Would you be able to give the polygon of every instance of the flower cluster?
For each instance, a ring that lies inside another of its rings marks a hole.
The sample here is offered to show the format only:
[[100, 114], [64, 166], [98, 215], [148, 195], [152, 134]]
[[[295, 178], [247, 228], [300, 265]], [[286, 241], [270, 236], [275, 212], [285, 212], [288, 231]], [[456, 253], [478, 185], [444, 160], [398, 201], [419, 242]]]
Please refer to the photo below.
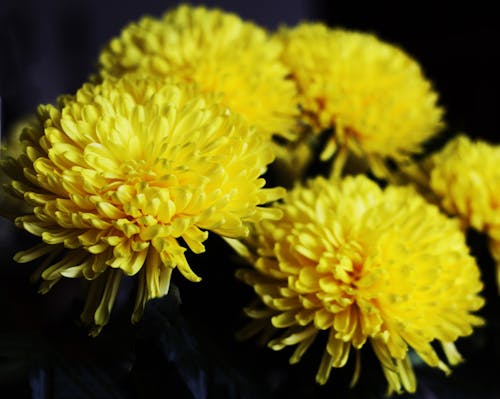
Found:
[[16, 160], [12, 159], [3, 166], [14, 178], [10, 188], [32, 206], [31, 213], [16, 218], [16, 225], [43, 239], [41, 244], [16, 256], [18, 262], [27, 262], [51, 252], [55, 257], [41, 273], [43, 280], [41, 291], [45, 292], [63, 277], [83, 277], [93, 282], [83, 320], [99, 327], [107, 323], [122, 274], [140, 276], [133, 321], [139, 318], [146, 300], [163, 295], [167, 292], [172, 271], [176, 267], [192, 282], [200, 279], [191, 269], [185, 257], [186, 248], [179, 243], [180, 238], [193, 253], [205, 252], [204, 242], [209, 230], [224, 236], [237, 237], [247, 235], [248, 222], [275, 216], [279, 213], [258, 206], [282, 196], [281, 189], [263, 189], [264, 180], [259, 178], [274, 157], [265, 137], [217, 102], [213, 95], [199, 93], [193, 85], [168, 83], [159, 79], [144, 78], [133, 74], [117, 79], [109, 79], [100, 84], [86, 84], [73, 96], [62, 97], [57, 107], [51, 105], [38, 107], [37, 122], [27, 127], [22, 134], [25, 152]]
[[466, 227], [470, 227], [487, 234], [492, 255], [497, 263], [497, 273], [498, 287], [500, 287], [500, 171], [500, 146], [481, 141], [472, 142], [466, 135], [459, 135], [448, 143], [441, 151], [431, 156], [425, 163], [428, 175], [428, 184], [430, 189], [439, 199], [445, 211], [460, 218]]
[[299, 91], [299, 103], [304, 117], [318, 133], [327, 129], [335, 130], [329, 136], [321, 157], [327, 159], [337, 152], [334, 171], [339, 176], [349, 154], [362, 158], [377, 175], [384, 177], [388, 172], [384, 162], [386, 158], [399, 162], [406, 160], [409, 155], [420, 152], [422, 144], [442, 128], [443, 109], [437, 105], [437, 94], [424, 76], [418, 63], [402, 50], [369, 34], [339, 29], [332, 29], [320, 23], [306, 23], [294, 28], [283, 29], [277, 34], [284, 44], [283, 61], [290, 69]]
[[281, 42], [271, 39], [265, 30], [250, 22], [243, 21], [236, 15], [218, 10], [210, 10], [203, 7], [191, 7], [182, 5], [167, 13], [160, 19], [146, 17], [124, 28], [120, 36], [112, 40], [102, 52], [99, 59], [99, 67], [100, 77], [120, 76], [131, 71], [138, 71], [149, 75], [163, 77], [174, 76], [180, 80], [197, 83], [202, 91], [222, 93], [224, 104], [241, 115], [250, 123], [271, 134], [293, 137], [295, 128], [297, 111], [296, 102], [296, 89], [294, 83], [286, 79], [289, 69], [280, 60]]
[[[380, 362], [391, 393], [417, 390], [410, 352], [427, 364], [446, 373], [462, 359], [454, 343], [485, 322], [478, 312], [484, 304], [480, 268], [467, 246], [465, 224], [487, 234], [493, 255], [500, 266], [499, 148], [461, 136], [425, 159], [419, 180], [409, 171], [418, 166], [415, 155], [423, 152], [424, 144], [444, 127], [444, 110], [438, 103], [438, 95], [417, 62], [401, 49], [370, 34], [329, 27], [319, 23], [305, 23], [271, 32], [222, 10], [180, 5], [159, 18], [145, 17], [128, 25], [102, 49], [95, 74], [74, 93], [59, 97], [57, 105], [39, 105], [35, 121], [28, 122], [0, 165], [9, 177], [5, 190], [19, 200], [16, 207], [8, 200], [2, 213], [20, 228], [39, 238], [39, 244], [16, 254], [16, 262], [42, 261], [34, 275], [41, 280], [40, 292], [46, 293], [62, 278], [78, 278], [88, 283], [89, 290], [81, 318], [95, 336], [108, 323], [123, 276], [134, 276], [137, 288], [131, 322], [138, 322], [149, 299], [167, 295], [174, 268], [193, 283], [201, 280], [190, 265], [190, 256], [211, 250], [206, 243], [209, 232], [225, 238], [229, 257], [236, 252], [245, 263], [236, 276], [252, 288], [257, 299], [244, 310], [251, 321], [242, 337], [261, 333], [273, 350], [295, 347], [289, 362], [298, 363], [313, 342], [326, 342], [315, 380], [325, 385], [333, 368], [344, 367], [353, 351], [358, 362], [364, 347], [370, 345]], [[306, 163], [325, 163], [332, 172], [322, 175]], [[277, 158], [290, 170], [272, 169]], [[417, 182], [423, 193], [412, 188]]]
[[332, 367], [344, 367], [352, 347], [359, 351], [368, 340], [381, 363], [391, 391], [415, 391], [415, 379], [408, 355], [410, 346], [429, 365], [450, 372], [431, 345], [433, 341], [440, 342], [451, 364], [456, 364], [460, 358], [453, 343], [459, 337], [469, 335], [473, 327], [482, 324], [482, 320], [470, 313], [482, 307], [483, 301], [478, 295], [482, 287], [476, 262], [470, 255], [458, 222], [448, 218], [411, 189], [393, 186], [384, 190], [363, 175], [342, 180], [318, 178], [309, 181], [307, 185], [295, 187], [280, 204], [274, 206], [285, 214], [278, 222], [266, 221], [256, 224], [253, 240], [235, 248], [256, 267], [238, 270], [238, 277], [253, 288], [261, 301], [245, 310], [249, 317], [256, 319], [252, 326], [259, 328], [263, 323], [282, 332], [268, 343], [270, 348], [280, 350], [288, 346], [296, 346], [290, 359], [291, 363], [298, 362], [317, 336], [325, 331], [329, 338], [315, 379], [322, 384], [327, 381]]

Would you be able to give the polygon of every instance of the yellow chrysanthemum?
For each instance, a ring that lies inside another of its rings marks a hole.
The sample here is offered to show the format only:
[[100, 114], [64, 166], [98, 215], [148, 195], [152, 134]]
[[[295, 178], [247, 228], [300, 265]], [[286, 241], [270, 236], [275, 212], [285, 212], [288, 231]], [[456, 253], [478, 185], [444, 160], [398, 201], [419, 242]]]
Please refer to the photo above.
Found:
[[[28, 115], [21, 118], [12, 125], [8, 130], [6, 134], [6, 140], [0, 143], [0, 159], [5, 159], [9, 157], [17, 157], [22, 152], [23, 148], [20, 139], [21, 134], [23, 129], [27, 124], [31, 123], [36, 119], [34, 115]], [[30, 209], [23, 200], [20, 199], [8, 194], [9, 193], [1, 188], [5, 187], [8, 191], [10, 177], [0, 168], [0, 216], [8, 218], [13, 218], [15, 214], [21, 213]]]
[[429, 169], [429, 184], [431, 189], [439, 198], [444, 209], [451, 214], [460, 217], [466, 225], [488, 234], [491, 252], [497, 263], [497, 279], [500, 288], [500, 146], [487, 143], [483, 141], [472, 141], [464, 135], [460, 135], [448, 143], [441, 151], [431, 156], [426, 165]]
[[185, 81], [196, 82], [203, 91], [223, 93], [223, 102], [234, 112], [241, 114], [250, 124], [254, 124], [268, 133], [275, 133], [291, 138], [296, 122], [297, 108], [295, 83], [287, 79], [289, 71], [280, 60], [281, 44], [277, 41], [271, 39], [265, 30], [252, 23], [242, 21], [237, 15], [219, 10], [182, 5], [164, 14], [162, 19], [143, 17], [139, 22], [130, 24], [124, 29], [119, 37], [113, 39], [100, 55], [100, 72], [102, 76], [119, 76], [131, 71], [137, 71], [156, 76], [174, 76]]
[[283, 188], [263, 189], [265, 182], [261, 176], [274, 158], [267, 139], [216, 102], [212, 96], [198, 93], [192, 85], [167, 83], [161, 80], [128, 75], [120, 79], [109, 79], [98, 85], [85, 84], [74, 97], [62, 97], [60, 106], [39, 106], [38, 122], [23, 131], [22, 138], [25, 143], [24, 153], [16, 160], [4, 163], [4, 167], [14, 179], [10, 187], [32, 205], [32, 213], [16, 218], [16, 225], [43, 239], [40, 245], [16, 255], [17, 262], [27, 262], [50, 253], [43, 265], [41, 291], [46, 292], [63, 277], [93, 280], [82, 320], [94, 325], [96, 334], [108, 320], [122, 275], [138, 275], [138, 289], [133, 321], [139, 320], [146, 299], [162, 296], [167, 292], [171, 274], [176, 266], [188, 280], [198, 281], [199, 277], [191, 270], [185, 257], [186, 247], [195, 253], [204, 252], [208, 230], [227, 237], [241, 237], [248, 233], [247, 223], [278, 216], [279, 211], [258, 206], [283, 195]]
[[424, 76], [418, 63], [399, 48], [384, 42], [370, 34], [330, 28], [322, 24], [303, 23], [294, 28], [283, 29], [277, 34], [284, 44], [283, 60], [290, 69], [299, 89], [299, 101], [305, 118], [318, 130], [334, 129], [334, 133], [329, 137], [321, 157], [326, 161], [339, 149], [334, 166], [335, 175], [339, 175], [349, 152], [366, 160], [376, 175], [383, 176], [387, 174], [383, 159], [390, 158], [396, 161], [402, 161], [410, 154], [420, 152], [422, 143], [436, 133], [442, 126], [443, 110], [436, 105], [438, 96]]
[[457, 338], [471, 334], [473, 326], [482, 325], [482, 319], [472, 314], [482, 306], [483, 300], [478, 294], [482, 287], [479, 270], [474, 259], [470, 255], [457, 220], [448, 218], [409, 188], [392, 186], [384, 190], [362, 175], [339, 181], [327, 180], [320, 177], [310, 181], [306, 187], [298, 186], [276, 207], [285, 214], [279, 221], [264, 221], [257, 224], [252, 239], [242, 242], [231, 240], [236, 250], [250, 261], [254, 269], [239, 269], [238, 277], [253, 288], [261, 301], [245, 309], [248, 316], [255, 319], [248, 331], [266, 327], [282, 333], [267, 343], [271, 349], [280, 350], [288, 346], [297, 346], [289, 362], [297, 363], [318, 335], [325, 334], [326, 346], [316, 377], [320, 384], [327, 382], [332, 368], [346, 365], [351, 348], [358, 350], [369, 340], [382, 365], [391, 391], [414, 391], [416, 383], [409, 357], [410, 347], [429, 365], [449, 372], [448, 367], [438, 356], [433, 347], [434, 342], [440, 342], [450, 364], [457, 364], [461, 359], [453, 343]]

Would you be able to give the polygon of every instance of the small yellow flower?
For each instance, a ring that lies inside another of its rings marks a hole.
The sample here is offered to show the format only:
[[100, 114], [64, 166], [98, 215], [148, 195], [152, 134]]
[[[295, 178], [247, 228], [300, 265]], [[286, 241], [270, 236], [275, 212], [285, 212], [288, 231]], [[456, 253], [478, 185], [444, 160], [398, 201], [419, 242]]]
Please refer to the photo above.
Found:
[[421, 144], [441, 129], [443, 110], [436, 105], [438, 96], [424, 76], [418, 63], [399, 48], [384, 42], [370, 34], [330, 28], [322, 24], [303, 23], [294, 28], [283, 29], [277, 34], [284, 44], [283, 60], [290, 68], [299, 90], [299, 101], [305, 119], [319, 131], [334, 129], [321, 155], [323, 160], [329, 159], [338, 149], [333, 172], [339, 176], [349, 153], [361, 158], [366, 158], [374, 173], [380, 176], [388, 174], [383, 159], [390, 158], [397, 162], [405, 160], [410, 155], [421, 151]]
[[[15, 157], [19, 156], [23, 149], [23, 147], [20, 139], [22, 131], [25, 127], [36, 119], [34, 115], [26, 115], [15, 122], [7, 131], [5, 141], [0, 143], [0, 159], [5, 159], [9, 157]], [[0, 216], [11, 219], [17, 214], [26, 212], [30, 209], [24, 201], [14, 196], [8, 194], [10, 178], [0, 167]]]
[[500, 289], [500, 146], [487, 143], [483, 141], [472, 141], [464, 135], [459, 135], [448, 143], [441, 151], [431, 156], [426, 164], [430, 174], [429, 181], [430, 188], [439, 198], [444, 209], [451, 214], [457, 216], [463, 220], [464, 224], [488, 235], [492, 254], [497, 263], [497, 280]]
[[204, 243], [209, 231], [228, 237], [241, 237], [248, 234], [248, 223], [279, 216], [279, 211], [259, 206], [284, 195], [283, 188], [264, 189], [265, 180], [260, 177], [274, 157], [267, 138], [257, 133], [240, 118], [216, 102], [213, 96], [199, 93], [193, 85], [168, 83], [163, 80], [128, 75], [122, 78], [105, 80], [102, 84], [86, 84], [73, 96], [61, 97], [59, 106], [39, 106], [38, 121], [23, 132], [24, 151], [18, 158], [3, 162], [3, 167], [14, 178], [10, 188], [32, 206], [31, 213], [16, 218], [16, 224], [43, 240], [40, 245], [16, 255], [17, 262], [27, 262], [48, 254], [48, 259], [41, 265], [41, 292], [46, 292], [63, 277], [92, 280], [90, 292], [82, 318], [84, 322], [95, 325], [94, 334], [107, 323], [122, 275], [138, 275], [137, 298], [132, 320], [138, 321], [146, 300], [166, 294], [173, 269], [177, 268], [189, 280], [196, 281], [200, 279], [191, 269], [185, 257], [186, 248], [197, 254], [205, 251]]
[[242, 21], [237, 15], [219, 10], [182, 5], [164, 14], [162, 19], [143, 17], [139, 22], [131, 23], [124, 29], [119, 37], [113, 39], [102, 52], [99, 59], [101, 76], [119, 76], [131, 71], [138, 71], [151, 75], [163, 77], [174, 76], [182, 80], [197, 83], [203, 91], [223, 93], [223, 102], [234, 112], [241, 114], [250, 124], [254, 124], [268, 133], [276, 133], [288, 138], [292, 138], [298, 114], [295, 83], [287, 78], [289, 71], [280, 60], [281, 44], [277, 41], [271, 39], [265, 30], [250, 22]]
[[450, 364], [457, 364], [461, 359], [454, 345], [457, 338], [471, 334], [474, 326], [482, 325], [482, 319], [472, 314], [484, 304], [478, 293], [482, 288], [478, 268], [466, 245], [464, 235], [457, 220], [450, 219], [409, 188], [392, 186], [383, 190], [367, 178], [362, 175], [341, 180], [329, 180], [319, 177], [291, 191], [282, 203], [274, 206], [285, 214], [279, 221], [262, 221], [256, 225], [254, 234], [245, 241], [230, 240], [238, 252], [249, 260], [253, 268], [239, 270], [237, 276], [254, 289], [260, 301], [246, 309], [247, 315], [255, 320], [247, 329], [253, 332], [261, 328], [280, 333], [267, 344], [275, 350], [296, 346], [289, 362], [297, 363], [318, 335], [326, 334], [326, 347], [316, 377], [317, 382], [323, 384], [328, 380], [332, 367], [343, 367], [347, 362], [351, 349], [360, 350], [368, 340], [381, 363], [389, 385], [389, 392], [415, 391], [416, 383], [409, 357], [410, 347], [430, 366], [449, 372], [449, 368], [438, 356], [433, 347], [434, 341], [441, 344]]

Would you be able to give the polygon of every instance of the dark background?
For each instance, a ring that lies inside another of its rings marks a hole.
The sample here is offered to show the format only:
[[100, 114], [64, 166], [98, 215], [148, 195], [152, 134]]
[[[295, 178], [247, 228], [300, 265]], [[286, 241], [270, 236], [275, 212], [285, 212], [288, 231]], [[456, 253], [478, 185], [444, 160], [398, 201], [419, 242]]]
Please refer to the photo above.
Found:
[[[220, 306], [228, 308], [236, 314], [250, 296], [242, 292], [243, 288], [225, 275], [202, 269], [203, 283], [196, 285], [177, 280], [183, 303], [179, 314], [175, 295], [165, 302], [156, 302], [136, 331], [126, 327], [129, 320], [117, 318], [98, 339], [89, 339], [78, 325], [71, 328], [81, 308], [77, 282], [65, 281], [44, 297], [36, 294], [36, 286], [26, 284], [34, 266], [13, 264], [11, 259], [16, 250], [29, 246], [30, 237], [14, 230], [8, 221], [0, 220], [0, 398], [152, 398], [156, 397], [189, 398], [200, 392], [196, 398], [257, 397], [289, 398], [326, 397], [383, 398], [384, 381], [376, 361], [364, 363], [360, 389], [351, 394], [342, 390], [351, 375], [345, 370], [334, 370], [333, 382], [322, 388], [312, 383], [318, 359], [307, 355], [300, 366], [286, 366], [288, 353], [275, 353], [267, 349], [256, 349], [254, 344], [234, 344], [232, 334], [243, 320], [226, 320]], [[225, 1], [191, 1], [192, 4], [216, 5], [272, 29], [282, 24], [293, 25], [303, 20], [321, 20], [331, 25], [371, 32], [403, 48], [418, 60], [440, 94], [441, 103], [446, 109], [447, 135], [462, 132], [499, 143], [498, 116], [500, 112], [500, 27], [499, 14], [484, 2], [382, 2], [307, 0]], [[0, 0], [0, 94], [2, 101], [2, 126], [4, 133], [18, 118], [34, 112], [37, 104], [51, 102], [60, 94], [74, 92], [95, 69], [96, 58], [102, 46], [127, 24], [145, 14], [158, 15], [179, 2], [151, 0], [129, 1]], [[426, 399], [459, 398], [500, 398], [497, 366], [500, 359], [499, 300], [492, 288], [486, 293], [489, 301], [483, 313], [489, 319], [489, 327], [478, 332], [460, 347], [469, 361], [447, 379], [441, 373], [417, 368], [420, 388], [415, 397]], [[489, 287], [494, 287], [491, 259], [483, 257], [486, 250], [483, 237], [473, 236], [469, 240], [485, 267], [484, 280]], [[198, 265], [218, 266], [217, 238], [210, 238], [207, 247], [212, 246], [216, 249], [195, 259]]]

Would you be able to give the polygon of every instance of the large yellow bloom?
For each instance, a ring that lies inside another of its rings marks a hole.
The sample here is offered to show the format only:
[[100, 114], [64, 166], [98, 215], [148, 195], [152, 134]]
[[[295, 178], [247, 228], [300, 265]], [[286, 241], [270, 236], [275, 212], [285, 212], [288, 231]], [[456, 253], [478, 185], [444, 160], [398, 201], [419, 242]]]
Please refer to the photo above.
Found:
[[59, 106], [39, 106], [38, 122], [28, 127], [22, 135], [26, 150], [18, 159], [4, 162], [4, 168], [15, 178], [10, 187], [32, 205], [32, 213], [16, 218], [16, 224], [42, 239], [41, 245], [16, 255], [17, 262], [27, 262], [50, 253], [43, 265], [41, 291], [46, 292], [62, 277], [92, 279], [91, 290], [82, 319], [95, 326], [95, 334], [107, 322], [122, 275], [138, 275], [139, 282], [133, 320], [139, 319], [146, 300], [163, 295], [167, 292], [171, 274], [176, 266], [188, 280], [198, 281], [199, 277], [191, 270], [185, 257], [186, 248], [197, 254], [206, 250], [203, 244], [209, 230], [226, 237], [240, 237], [248, 234], [248, 223], [268, 217], [276, 217], [279, 212], [258, 206], [283, 195], [283, 188], [264, 189], [265, 180], [260, 177], [274, 158], [267, 138], [257, 133], [236, 115], [231, 113], [211, 96], [198, 93], [192, 85], [167, 83], [161, 80], [128, 75], [120, 79], [109, 79], [98, 85], [85, 84], [74, 97], [63, 97]]
[[322, 24], [305, 23], [293, 28], [282, 29], [277, 35], [284, 44], [283, 60], [290, 68], [299, 90], [299, 102], [305, 117], [317, 130], [334, 129], [334, 133], [329, 137], [321, 158], [327, 160], [339, 149], [334, 167], [335, 173], [339, 175], [349, 152], [368, 161], [369, 165], [378, 176], [386, 175], [386, 169], [382, 159], [391, 158], [396, 161], [402, 161], [410, 154], [420, 152], [422, 143], [436, 133], [442, 126], [443, 110], [436, 105], [438, 96], [424, 76], [418, 63], [399, 48], [384, 42], [370, 34], [330, 28]]
[[427, 162], [426, 167], [429, 168], [430, 178], [429, 185], [432, 190], [439, 198], [444, 209], [451, 214], [459, 216], [465, 224], [481, 232], [486, 232], [489, 238], [491, 252], [497, 263], [497, 276], [498, 284], [500, 288], [500, 146], [489, 144], [483, 141], [472, 141], [464, 135], [459, 135], [448, 143], [441, 151], [431, 156]]
[[290, 359], [291, 363], [298, 362], [318, 335], [326, 334], [327, 344], [316, 376], [317, 382], [324, 384], [329, 377], [331, 368], [345, 366], [352, 348], [359, 350], [369, 341], [381, 363], [391, 392], [405, 390], [414, 392], [416, 383], [409, 357], [410, 347], [429, 365], [449, 372], [448, 367], [438, 356], [432, 345], [435, 341], [441, 343], [449, 362], [454, 365], [461, 359], [454, 345], [456, 339], [471, 334], [473, 326], [482, 325], [482, 319], [472, 314], [482, 306], [483, 300], [478, 294], [482, 287], [476, 262], [470, 255], [457, 220], [448, 218], [409, 188], [391, 186], [384, 191], [363, 175], [339, 181], [330, 181], [320, 177], [310, 181], [306, 187], [298, 186], [290, 192], [283, 203], [275, 206], [285, 214], [281, 220], [257, 223], [253, 237], [244, 242], [232, 241], [234, 247], [253, 264], [254, 268], [238, 270], [238, 277], [254, 288], [260, 302], [245, 309], [248, 316], [255, 319], [249, 330], [266, 325], [280, 334], [268, 342], [271, 349], [280, 350], [288, 346], [297, 346]]
[[280, 60], [281, 44], [277, 41], [271, 39], [265, 30], [252, 23], [242, 21], [237, 15], [216, 9], [210, 10], [203, 7], [195, 7], [182, 5], [164, 14], [162, 19], [146, 17], [125, 27], [120, 36], [113, 39], [100, 55], [100, 72], [102, 76], [119, 76], [131, 71], [138, 71], [160, 77], [173, 76], [186, 81], [195, 82], [205, 91], [223, 93], [223, 101], [234, 112], [240, 113], [247, 121], [270, 133], [276, 133], [290, 138], [295, 126], [297, 113], [296, 90], [295, 83], [287, 79], [289, 71]]

